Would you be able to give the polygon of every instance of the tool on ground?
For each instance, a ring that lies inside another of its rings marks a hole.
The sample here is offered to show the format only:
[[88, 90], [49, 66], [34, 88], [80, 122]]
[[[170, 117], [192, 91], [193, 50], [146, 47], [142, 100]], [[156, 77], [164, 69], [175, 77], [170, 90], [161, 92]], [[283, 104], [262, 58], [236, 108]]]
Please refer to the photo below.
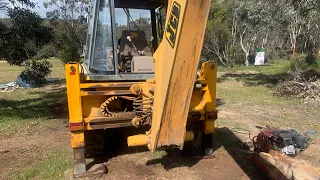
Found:
[[253, 137], [254, 151], [252, 155], [249, 159], [255, 163], [266, 175], [273, 179], [279, 180], [286, 179], [303, 180], [307, 179], [314, 180], [318, 180], [320, 177], [320, 171], [308, 163], [295, 156], [307, 147], [308, 138], [299, 134], [296, 130], [292, 129], [288, 130], [274, 130], [270, 128], [267, 128], [262, 130], [257, 136]]

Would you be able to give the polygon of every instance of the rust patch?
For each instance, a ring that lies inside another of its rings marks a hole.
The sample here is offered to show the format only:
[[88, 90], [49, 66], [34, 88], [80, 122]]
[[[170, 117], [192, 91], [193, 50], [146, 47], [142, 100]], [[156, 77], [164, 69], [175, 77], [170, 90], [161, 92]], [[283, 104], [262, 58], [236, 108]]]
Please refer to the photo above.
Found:
[[216, 120], [218, 117], [218, 112], [216, 111], [211, 111], [213, 112], [208, 112], [207, 115], [209, 120]]

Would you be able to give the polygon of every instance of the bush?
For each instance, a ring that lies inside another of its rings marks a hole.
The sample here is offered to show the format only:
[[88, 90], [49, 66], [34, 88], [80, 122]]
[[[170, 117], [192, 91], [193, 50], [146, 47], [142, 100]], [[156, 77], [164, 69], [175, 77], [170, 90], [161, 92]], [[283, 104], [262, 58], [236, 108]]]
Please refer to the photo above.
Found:
[[231, 64], [242, 65], [245, 63], [246, 58], [244, 53], [239, 44], [236, 44], [236, 45], [229, 49], [228, 53], [231, 61], [233, 63]]
[[34, 59], [42, 59], [46, 58], [55, 57], [57, 55], [57, 51], [53, 44], [47, 44], [49, 45], [44, 45], [38, 52], [36, 56], [35, 55]]
[[296, 57], [292, 57], [290, 65], [290, 69], [295, 72], [302, 72], [308, 68], [308, 63], [306, 61], [306, 55], [301, 54], [299, 55], [294, 56]]
[[291, 50], [283, 50], [276, 48], [269, 48], [267, 49], [266, 50], [266, 56], [267, 56], [269, 60], [287, 59], [289, 59], [292, 52]]
[[22, 72], [20, 76], [22, 80], [26, 81], [28, 83], [33, 84], [38, 87], [42, 86], [46, 81], [46, 77], [51, 73], [52, 64], [49, 62], [45, 60], [27, 60], [25, 64], [25, 68]]
[[308, 65], [312, 65], [316, 63], [317, 63], [317, 59], [315, 55], [313, 53], [309, 53], [306, 57], [305, 60]]
[[61, 49], [60, 49], [59, 53], [59, 57], [65, 64], [72, 61], [73, 62], [79, 62], [80, 60], [80, 54], [77, 46], [75, 45], [66, 45]]

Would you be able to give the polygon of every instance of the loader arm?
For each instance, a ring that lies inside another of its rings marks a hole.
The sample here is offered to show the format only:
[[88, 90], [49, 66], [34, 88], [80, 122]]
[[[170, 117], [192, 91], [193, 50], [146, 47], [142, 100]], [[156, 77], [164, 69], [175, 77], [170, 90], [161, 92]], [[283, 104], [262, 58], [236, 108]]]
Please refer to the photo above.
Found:
[[181, 149], [183, 148], [186, 131], [186, 126], [189, 109], [199, 61], [201, 53], [206, 24], [210, 7], [210, 0], [169, 0], [168, 5], [166, 18], [165, 31], [161, 44], [153, 56], [155, 63], [155, 90], [151, 132], [149, 136], [149, 149], [154, 152], [157, 148], [165, 146], [177, 146]]

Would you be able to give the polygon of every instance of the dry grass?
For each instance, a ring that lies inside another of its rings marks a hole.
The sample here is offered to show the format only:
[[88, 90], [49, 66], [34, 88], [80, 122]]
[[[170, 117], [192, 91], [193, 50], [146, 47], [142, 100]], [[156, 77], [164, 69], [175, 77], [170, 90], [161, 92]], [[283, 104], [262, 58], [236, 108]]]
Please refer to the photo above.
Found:
[[[237, 73], [237, 71], [229, 71], [228, 78], [224, 77], [220, 77], [221, 81], [217, 85], [217, 95], [221, 100], [221, 106], [218, 107], [219, 109], [227, 112], [226, 115], [218, 119], [217, 124], [220, 126], [226, 126], [230, 128], [235, 127], [245, 127], [249, 128], [254, 127], [255, 124], [268, 125], [281, 128], [294, 128], [303, 132], [309, 130], [315, 130], [320, 131], [320, 113], [315, 106], [303, 104], [298, 98], [287, 98], [275, 96], [273, 94], [276, 82], [278, 81], [273, 82], [268, 78], [273, 77], [280, 77], [281, 75], [286, 73], [286, 71], [277, 71], [281, 69], [285, 70], [286, 63], [275, 64], [274, 72], [270, 71], [273, 66], [258, 67], [259, 72], [255, 75], [254, 74], [246, 75]], [[251, 67], [246, 71], [255, 71], [257, 67]], [[274, 86], [269, 86], [270, 82], [274, 83]], [[237, 114], [236, 116], [232, 114]]]
[[[21, 73], [24, 68], [19, 66], [13, 66], [9, 65], [6, 61], [0, 61], [0, 83], [6, 83], [11, 82], [16, 80], [18, 75]], [[51, 62], [53, 66], [51, 75], [48, 77], [51, 78], [65, 79], [64, 70], [62, 62], [58, 59], [49, 59], [49, 62]]]
[[16, 80], [18, 75], [20, 74], [23, 69], [23, 67], [15, 66], [10, 66], [7, 62], [3, 61], [1, 61], [0, 64], [0, 83], [6, 83], [11, 82]]

